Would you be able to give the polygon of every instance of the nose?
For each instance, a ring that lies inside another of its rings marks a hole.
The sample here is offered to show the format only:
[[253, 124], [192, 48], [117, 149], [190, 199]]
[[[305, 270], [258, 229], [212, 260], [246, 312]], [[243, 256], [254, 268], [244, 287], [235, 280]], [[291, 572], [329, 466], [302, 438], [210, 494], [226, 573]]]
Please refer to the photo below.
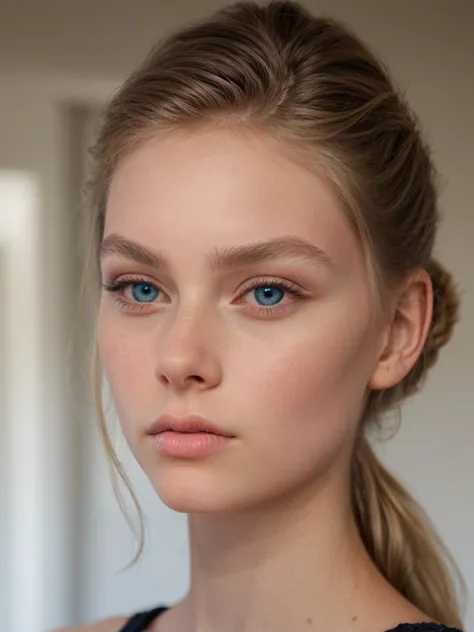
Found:
[[158, 381], [165, 387], [181, 391], [193, 388], [200, 390], [207, 390], [218, 385], [222, 378], [222, 369], [217, 350], [219, 344], [216, 339], [215, 330], [206, 315], [188, 314], [187, 316], [177, 317], [160, 340], [155, 371]]

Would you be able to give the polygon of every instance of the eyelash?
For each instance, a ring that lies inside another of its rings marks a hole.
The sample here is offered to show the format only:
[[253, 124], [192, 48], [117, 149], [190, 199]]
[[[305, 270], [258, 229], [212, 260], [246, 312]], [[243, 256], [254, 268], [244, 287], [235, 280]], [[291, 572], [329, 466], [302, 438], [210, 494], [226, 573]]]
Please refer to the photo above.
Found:
[[[114, 299], [121, 309], [128, 312], [140, 312], [149, 311], [154, 302], [144, 303], [134, 302], [124, 299], [120, 293], [135, 283], [144, 283], [160, 291], [160, 287], [143, 277], [131, 277], [121, 279], [117, 281], [104, 282], [102, 286], [104, 290], [114, 295]], [[291, 302], [304, 299], [306, 294], [296, 285], [290, 282], [281, 279], [259, 278], [254, 280], [244, 287], [239, 297], [239, 299], [254, 289], [264, 286], [275, 287], [283, 290], [291, 296]], [[289, 306], [278, 304], [275, 306], [262, 306], [252, 307], [251, 311], [258, 313], [260, 315], [268, 316], [277, 311], [283, 311]]]

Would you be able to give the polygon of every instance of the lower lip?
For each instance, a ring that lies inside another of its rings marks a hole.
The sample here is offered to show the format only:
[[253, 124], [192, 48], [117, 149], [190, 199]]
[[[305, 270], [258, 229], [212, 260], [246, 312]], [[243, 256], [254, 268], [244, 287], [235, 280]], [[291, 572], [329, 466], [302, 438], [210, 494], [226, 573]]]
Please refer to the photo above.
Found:
[[211, 433], [202, 432], [194, 433], [187, 433], [172, 431], [165, 431], [152, 436], [152, 440], [161, 454], [168, 456], [180, 458], [195, 458], [209, 455], [219, 451], [223, 448], [231, 441], [231, 437], [227, 437]]

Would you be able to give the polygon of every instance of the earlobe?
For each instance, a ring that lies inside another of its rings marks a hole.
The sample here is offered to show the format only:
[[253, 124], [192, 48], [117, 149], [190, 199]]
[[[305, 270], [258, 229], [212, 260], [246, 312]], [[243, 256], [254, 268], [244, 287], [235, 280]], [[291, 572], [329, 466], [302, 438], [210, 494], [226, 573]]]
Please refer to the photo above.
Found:
[[431, 322], [433, 306], [433, 292], [431, 280], [426, 270], [419, 269], [410, 274], [403, 286], [398, 292], [392, 319], [387, 328], [384, 338], [383, 346], [373, 374], [368, 386], [373, 390], [383, 390], [391, 387], [400, 382], [414, 366], [423, 349]]

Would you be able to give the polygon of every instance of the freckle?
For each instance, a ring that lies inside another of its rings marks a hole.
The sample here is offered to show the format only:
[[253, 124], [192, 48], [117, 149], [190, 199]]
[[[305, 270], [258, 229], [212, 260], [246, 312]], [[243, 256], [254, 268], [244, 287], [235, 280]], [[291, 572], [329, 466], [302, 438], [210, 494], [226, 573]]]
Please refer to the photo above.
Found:
[[356, 622], [358, 619], [358, 615], [357, 617], [356, 615], [352, 617], [352, 622]]
[[308, 617], [306, 620], [307, 624], [310, 625], [313, 623], [313, 619], [312, 617]]

